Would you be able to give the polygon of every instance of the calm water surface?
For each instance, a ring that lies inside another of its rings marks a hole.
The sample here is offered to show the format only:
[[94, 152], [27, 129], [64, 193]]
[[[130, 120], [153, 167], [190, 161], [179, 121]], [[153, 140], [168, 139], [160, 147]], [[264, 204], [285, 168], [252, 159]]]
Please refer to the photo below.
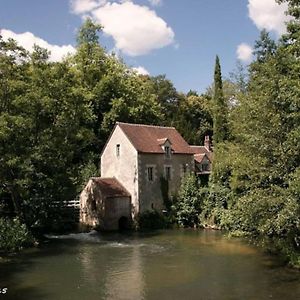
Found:
[[216, 231], [176, 230], [142, 234], [98, 234], [94, 232], [87, 234], [74, 234], [62, 236], [53, 236], [50, 241], [39, 249], [26, 250], [22, 255], [8, 263], [0, 263], [0, 288], [7, 287], [9, 291], [4, 295], [0, 295], [0, 299], [12, 300], [71, 299], [125, 299], [131, 300], [140, 299], [181, 299], [281, 299], [300, 299], [300, 272], [286, 268], [279, 263], [277, 258], [266, 255], [262, 251], [239, 240], [228, 239]]

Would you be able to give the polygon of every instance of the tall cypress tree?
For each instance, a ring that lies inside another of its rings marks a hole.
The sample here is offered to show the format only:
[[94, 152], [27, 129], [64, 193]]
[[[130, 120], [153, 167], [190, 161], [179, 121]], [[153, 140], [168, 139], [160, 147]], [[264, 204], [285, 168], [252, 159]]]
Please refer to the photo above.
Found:
[[214, 104], [213, 117], [213, 140], [215, 145], [226, 140], [228, 136], [227, 113], [227, 106], [224, 99], [223, 90], [221, 70], [220, 62], [218, 56], [216, 56], [215, 68], [214, 75], [214, 95], [213, 100]]

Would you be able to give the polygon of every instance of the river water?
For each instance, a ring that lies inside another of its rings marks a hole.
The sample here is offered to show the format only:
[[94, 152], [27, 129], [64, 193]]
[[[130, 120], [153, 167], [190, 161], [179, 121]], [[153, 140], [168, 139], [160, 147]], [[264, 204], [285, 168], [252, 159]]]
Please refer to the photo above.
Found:
[[27, 250], [9, 262], [0, 262], [0, 288], [7, 288], [7, 294], [0, 294], [0, 299], [52, 300], [103, 299], [111, 300], [118, 299], [130, 300], [149, 299], [157, 300], [164, 299], [180, 300], [205, 299], [255, 299], [300, 299], [300, 272], [283, 266], [276, 257], [265, 254], [262, 250], [237, 239], [227, 239], [220, 231], [204, 230], [168, 230], [141, 234], [137, 233], [125, 234], [112, 233], [103, 235], [95, 232], [60, 236], [51, 236], [51, 240], [39, 248]]

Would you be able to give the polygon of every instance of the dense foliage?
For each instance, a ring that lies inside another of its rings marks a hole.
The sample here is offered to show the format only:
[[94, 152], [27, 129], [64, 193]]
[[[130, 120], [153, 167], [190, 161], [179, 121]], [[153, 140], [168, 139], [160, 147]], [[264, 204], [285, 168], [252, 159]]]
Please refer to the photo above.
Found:
[[154, 210], [149, 210], [139, 215], [138, 220], [138, 228], [141, 230], [152, 230], [168, 228], [170, 225], [169, 218], [165, 216], [158, 211]]
[[203, 226], [210, 226], [229, 230], [232, 234], [247, 236], [256, 241], [261, 241], [273, 251], [281, 253], [293, 265], [300, 266], [300, 99], [300, 14], [299, 1], [286, 1], [289, 5], [289, 13], [294, 17], [287, 26], [288, 32], [277, 42], [273, 41], [266, 30], [262, 31], [254, 46], [255, 59], [250, 65], [246, 75], [241, 68], [232, 76], [232, 80], [221, 81], [221, 71], [218, 56], [216, 60], [214, 83], [207, 96], [212, 100], [214, 154], [213, 170], [208, 189], [199, 189], [195, 180], [183, 181], [176, 209], [177, 221], [182, 225], [192, 226], [196, 223]]
[[178, 224], [183, 227], [195, 227], [199, 225], [200, 221], [199, 219], [202, 207], [202, 203], [203, 189], [200, 189], [200, 184], [194, 174], [187, 174], [183, 179], [179, 190], [177, 200], [173, 207], [172, 206], [175, 215], [175, 219]]
[[[37, 234], [63, 226], [63, 216], [58, 212], [63, 201], [74, 200], [89, 177], [98, 175], [99, 155], [116, 121], [150, 124], [175, 125], [189, 141], [199, 143], [204, 136], [206, 130], [211, 130], [211, 117], [204, 98], [194, 94], [189, 96], [178, 93], [171, 82], [163, 74], [155, 77], [138, 75], [128, 67], [116, 56], [108, 54], [99, 43], [100, 26], [87, 19], [78, 32], [76, 53], [67, 57], [61, 62], [49, 62], [49, 52], [35, 45], [33, 53], [29, 53], [13, 40], [4, 41], [0, 35], [0, 211], [0, 215], [12, 218], [17, 217], [32, 233]], [[178, 115], [182, 116], [181, 121], [176, 120]], [[191, 130], [198, 133], [191, 136]]]
[[[288, 25], [288, 31], [276, 44], [265, 30], [262, 31], [260, 38], [255, 44], [255, 51], [256, 59], [250, 64], [247, 87], [236, 95], [237, 101], [228, 114], [230, 127], [230, 140], [223, 142], [215, 141], [215, 151], [213, 173], [210, 189], [210, 193], [217, 194], [206, 205], [206, 217], [214, 220], [218, 225], [239, 234], [247, 235], [252, 237], [268, 239], [295, 264], [299, 264], [300, 216], [300, 199], [299, 195], [300, 169], [300, 88], [299, 82], [300, 66], [300, 48], [299, 1], [286, 1], [289, 5], [289, 13], [294, 17]], [[222, 197], [216, 193], [220, 188], [228, 190], [227, 197]], [[223, 198], [227, 205], [220, 209], [219, 201]]]
[[34, 240], [32, 236], [24, 224], [20, 224], [22, 223], [16, 218], [14, 219], [0, 218], [0, 253], [3, 252], [7, 253], [8, 252], [12, 252], [20, 250], [22, 248], [33, 244]]

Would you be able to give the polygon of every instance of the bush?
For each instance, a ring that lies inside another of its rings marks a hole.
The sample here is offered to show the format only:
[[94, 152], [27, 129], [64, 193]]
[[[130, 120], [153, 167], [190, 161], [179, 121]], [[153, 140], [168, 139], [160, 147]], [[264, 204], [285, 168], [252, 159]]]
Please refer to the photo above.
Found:
[[17, 251], [21, 249], [25, 246], [32, 245], [34, 241], [32, 236], [27, 229], [25, 225], [20, 222], [18, 218], [12, 219], [4, 218], [0, 218], [0, 251], [6, 253]]
[[231, 207], [233, 203], [233, 199], [232, 194], [229, 188], [223, 186], [215, 183], [211, 183], [207, 189], [202, 190], [204, 200], [203, 203], [203, 209], [201, 213], [200, 220], [202, 225], [207, 226], [207, 225], [212, 226], [222, 227], [223, 220], [227, 215], [228, 210], [227, 209]]
[[183, 227], [191, 227], [198, 226], [200, 222], [199, 220], [199, 216], [201, 212], [202, 208], [203, 200], [203, 195], [204, 188], [200, 189], [200, 184], [197, 180], [196, 176], [193, 174], [187, 174], [183, 179], [178, 193], [178, 197], [176, 202], [172, 207], [176, 222]]
[[141, 229], [161, 229], [166, 228], [169, 226], [168, 221], [166, 217], [155, 210], [149, 210], [139, 215], [138, 222], [138, 227]]
[[225, 228], [232, 230], [244, 231], [252, 235], [258, 235], [272, 237], [286, 238], [299, 236], [300, 228], [300, 219], [299, 214], [300, 208], [296, 198], [291, 197], [284, 189], [276, 188], [264, 190], [262, 189], [258, 189], [238, 199], [235, 206], [231, 210], [229, 213], [230, 217], [226, 221]]

